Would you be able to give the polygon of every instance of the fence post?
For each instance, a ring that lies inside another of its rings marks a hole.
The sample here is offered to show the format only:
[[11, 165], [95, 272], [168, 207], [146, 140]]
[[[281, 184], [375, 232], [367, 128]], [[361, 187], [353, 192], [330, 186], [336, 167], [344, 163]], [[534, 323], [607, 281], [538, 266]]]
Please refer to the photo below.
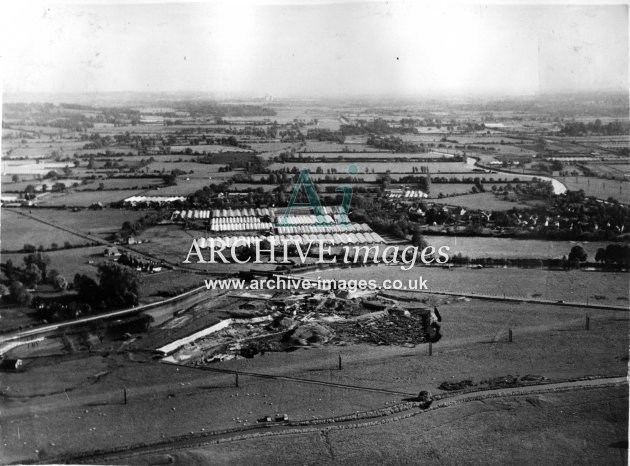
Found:
[[432, 342], [429, 342], [429, 356], [433, 355], [432, 354]]
[[340, 353], [338, 356], [338, 370], [342, 370], [342, 358]]
[[509, 342], [512, 342], [513, 340], [513, 334], [512, 329], [509, 329]]
[[585, 330], [589, 330], [590, 328], [590, 318], [588, 314], [587, 313], [585, 320]]
[[127, 391], [126, 387], [124, 388], [123, 389], [123, 397], [124, 403], [126, 406], [127, 402]]
[[239, 388], [239, 376], [237, 372], [235, 374], [235, 387]]

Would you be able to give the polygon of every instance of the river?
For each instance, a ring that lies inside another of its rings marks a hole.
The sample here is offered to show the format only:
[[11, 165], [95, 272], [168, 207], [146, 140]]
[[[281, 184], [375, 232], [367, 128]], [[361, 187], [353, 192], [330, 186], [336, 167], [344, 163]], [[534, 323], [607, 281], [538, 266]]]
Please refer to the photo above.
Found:
[[[545, 181], [551, 182], [555, 195], [564, 194], [567, 190], [566, 186], [559, 181], [553, 178], [539, 175], [531, 175], [516, 173], [512, 173], [499, 171], [492, 169], [493, 172], [511, 177], [517, 176], [520, 179], [531, 179], [536, 178]], [[466, 163], [471, 166], [476, 166], [478, 159], [471, 157], [466, 157]]]

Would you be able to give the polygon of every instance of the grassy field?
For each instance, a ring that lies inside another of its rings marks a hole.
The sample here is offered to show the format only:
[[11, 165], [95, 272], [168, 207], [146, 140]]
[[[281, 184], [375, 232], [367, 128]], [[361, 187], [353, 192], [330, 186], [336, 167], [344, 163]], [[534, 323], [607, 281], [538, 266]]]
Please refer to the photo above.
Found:
[[183, 196], [191, 194], [198, 190], [202, 189], [206, 186], [222, 182], [230, 177], [230, 174], [222, 173], [212, 177], [212, 179], [189, 176], [191, 177], [182, 176], [178, 178], [176, 185], [156, 188], [146, 192], [146, 195], [161, 196]]
[[38, 199], [38, 205], [43, 206], [59, 206], [64, 205], [71, 206], [88, 207], [93, 204], [99, 202], [106, 204], [113, 202], [117, 202], [129, 197], [146, 192], [142, 189], [136, 190], [113, 190], [91, 191], [72, 190], [62, 193], [50, 193]]
[[266, 142], [262, 141], [260, 142], [252, 142], [247, 144], [254, 150], [260, 152], [272, 152], [288, 150], [299, 145], [296, 143], [292, 143], [276, 141], [272, 141]]
[[[430, 464], [562, 464], [570, 463], [607, 464], [624, 463], [626, 450], [614, 446], [627, 434], [627, 395], [623, 389], [604, 389], [590, 391], [553, 394], [474, 402], [461, 407], [453, 407], [395, 422], [357, 429], [336, 430], [262, 438], [179, 450], [166, 454], [142, 455], [134, 460], [158, 463], [167, 461], [195, 464], [210, 462], [237, 464], [364, 464], [414, 464], [420, 459]], [[574, 407], [569, 413], [566, 406]], [[611, 411], [620, 415], [610, 415]]]
[[[188, 173], [193, 170], [193, 176], [197, 177], [204, 176], [214, 176], [219, 173], [219, 169], [224, 167], [224, 164], [204, 164], [184, 159], [182, 162], [176, 162], [177, 159], [172, 159], [167, 161], [158, 160], [148, 165], [145, 169], [145, 172], [152, 173], [156, 170], [161, 172], [162, 171], [169, 173], [173, 170], [178, 169]], [[181, 175], [180, 178], [184, 178], [188, 175]], [[220, 173], [220, 175], [224, 175], [226, 173]]]
[[37, 247], [41, 245], [45, 247], [50, 247], [51, 243], [56, 243], [61, 247], [66, 241], [73, 245], [78, 245], [88, 243], [86, 239], [41, 223], [8, 210], [4, 209], [2, 211], [1, 225], [2, 249], [10, 251], [20, 250], [26, 244], [31, 244]]
[[[432, 183], [430, 189], [429, 198], [437, 198], [441, 194], [447, 196], [454, 194], [466, 194], [471, 193], [471, 191], [474, 186], [473, 184], [456, 183], [450, 184], [446, 184]], [[503, 183], [493, 183], [495, 186], [502, 187], [507, 185]], [[488, 189], [492, 186], [487, 186], [486, 189]]]
[[559, 181], [566, 185], [568, 190], [584, 190], [585, 194], [590, 196], [594, 196], [601, 199], [608, 199], [608, 197], [612, 197], [621, 202], [626, 204], [630, 203], [630, 181], [619, 181], [588, 177], [557, 177]]
[[81, 186], [75, 189], [80, 191], [97, 189], [102, 182], [104, 190], [129, 189], [148, 189], [163, 184], [163, 181], [159, 178], [127, 178], [121, 179], [111, 178], [109, 179], [97, 180]]
[[[104, 246], [99, 246], [95, 247], [91, 247], [71, 249], [56, 251], [49, 251], [44, 253], [51, 259], [49, 270], [56, 269], [65, 277], [68, 282], [72, 282], [73, 278], [76, 273], [85, 274], [95, 278], [98, 264], [108, 260], [103, 256]], [[14, 264], [22, 264], [25, 254], [3, 254], [2, 261], [12, 260]], [[93, 264], [87, 262], [92, 260]]]
[[477, 237], [462, 237], [426, 235], [425, 238], [428, 243], [436, 247], [449, 246], [451, 256], [460, 253], [471, 258], [483, 258], [487, 257], [498, 258], [561, 258], [568, 255], [572, 247], [578, 244], [584, 248], [588, 255], [588, 260], [593, 260], [598, 248], [604, 248], [611, 243], [601, 242], [583, 242], [561, 241], [531, 240], [524, 240], [507, 238]]
[[[458, 293], [471, 293], [528, 298], [536, 296], [545, 299], [575, 302], [586, 302], [587, 296], [592, 303], [595, 296], [605, 296], [603, 300], [597, 302], [621, 306], [628, 305], [628, 275], [623, 273], [591, 272], [576, 270], [566, 272], [534, 269], [500, 268], [489, 268], [478, 270], [457, 267], [450, 270], [434, 267], [415, 267], [408, 271], [401, 270], [400, 266], [382, 266], [371, 267], [368, 272], [359, 268], [352, 269], [324, 270], [311, 273], [307, 276], [319, 276], [326, 278], [361, 279], [369, 275], [369, 279], [375, 279], [379, 284], [385, 279], [403, 279], [405, 286], [409, 279], [416, 279], [420, 276], [427, 280], [428, 290], [447, 291]], [[422, 296], [416, 293], [412, 296]]]
[[471, 194], [441, 199], [433, 199], [433, 202], [441, 204], [459, 207], [463, 207], [469, 209], [501, 211], [509, 210], [516, 207], [519, 208], [525, 208], [532, 207], [524, 203], [507, 201], [497, 197], [492, 192], [485, 192], [483, 193]]
[[156, 211], [150, 210], [137, 211], [122, 209], [82, 210], [75, 212], [65, 209], [45, 209], [39, 208], [32, 211], [32, 215], [45, 220], [51, 222], [77, 230], [87, 234], [104, 235], [119, 231], [125, 221], [129, 221], [133, 223], [146, 215]]

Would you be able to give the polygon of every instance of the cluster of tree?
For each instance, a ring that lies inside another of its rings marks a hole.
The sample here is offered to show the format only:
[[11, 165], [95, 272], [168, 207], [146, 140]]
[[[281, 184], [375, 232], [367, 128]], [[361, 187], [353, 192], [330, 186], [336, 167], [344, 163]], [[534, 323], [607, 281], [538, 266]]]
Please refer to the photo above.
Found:
[[476, 177], [473, 181], [474, 185], [471, 189], [473, 193], [480, 193], [485, 192], [485, 189], [482, 182], [481, 182], [480, 178]]
[[353, 208], [349, 216], [352, 221], [358, 223], [367, 223], [375, 231], [379, 233], [390, 234], [400, 237], [413, 237], [420, 234], [420, 226], [416, 223], [410, 220], [408, 213], [403, 210], [393, 209], [390, 203], [382, 199], [374, 199], [367, 196], [354, 195], [352, 201]]
[[548, 200], [553, 197], [554, 193], [553, 187], [550, 182], [536, 181], [538, 182], [520, 182], [520, 180], [504, 187], [503, 192], [504, 196], [508, 195], [509, 191], [512, 191], [517, 194], [520, 199], [527, 200], [536, 200], [534, 199]]
[[40, 319], [48, 322], [65, 320], [104, 311], [138, 305], [138, 276], [132, 268], [112, 262], [107, 262], [99, 265], [97, 274], [98, 282], [86, 275], [76, 274], [73, 281], [72, 287], [76, 294], [54, 299], [38, 299], [32, 303], [36, 310], [36, 316]]
[[96, 243], [92, 243], [78, 244], [72, 245], [69, 241], [65, 241], [62, 246], [55, 242], [51, 243], [49, 247], [47, 248], [42, 245], [36, 246], [32, 244], [28, 243], [23, 245], [22, 249], [14, 251], [2, 250], [2, 252], [25, 253], [33, 253], [37, 251], [41, 253], [45, 251], [54, 251], [62, 249], [66, 249], [86, 247], [92, 246]]
[[471, 258], [460, 253], [450, 256], [450, 262], [456, 265], [480, 265], [484, 267], [504, 267], [502, 266], [525, 268], [541, 268], [545, 267], [553, 269], [564, 268], [566, 260], [558, 259], [523, 258], [494, 258], [490, 257], [480, 258]]
[[108, 135], [102, 136], [97, 132], [91, 132], [89, 133], [82, 133], [79, 140], [85, 143], [82, 149], [88, 150], [101, 149], [109, 146], [114, 143], [114, 139]]
[[128, 266], [134, 269], [138, 269], [139, 268], [144, 271], [151, 271], [155, 267], [159, 266], [158, 262], [149, 260], [145, 260], [138, 257], [134, 255], [124, 253], [119, 257], [118, 262], [119, 264]]
[[612, 268], [614, 267], [628, 269], [630, 268], [630, 245], [626, 244], [611, 244], [604, 248], [598, 248], [595, 257], [595, 261], [603, 263], [607, 267]]
[[515, 177], [511, 179], [507, 178], [497, 178], [491, 177], [482, 179], [478, 177], [469, 176], [459, 177], [451, 176], [453, 177], [439, 176], [431, 176], [431, 183], [448, 184], [475, 184], [478, 180], [482, 183], [528, 183], [528, 181]]
[[397, 183], [406, 184], [412, 184], [416, 187], [421, 191], [425, 193], [430, 193], [430, 184], [426, 176], [420, 176], [408, 175], [399, 178]]
[[358, 120], [353, 124], [346, 124], [340, 125], [340, 130], [343, 135], [370, 134], [386, 135], [396, 133], [416, 133], [415, 124], [409, 122], [409, 120], [405, 120], [405, 124], [398, 124], [395, 122], [389, 122], [381, 118], [377, 118], [373, 120]]
[[594, 135], [627, 135], [630, 131], [630, 126], [627, 122], [615, 121], [605, 124], [602, 123], [600, 119], [597, 119], [593, 122], [589, 122], [587, 123], [574, 121], [565, 123], [560, 132], [560, 134], [571, 136]]
[[205, 164], [222, 165], [229, 164], [233, 169], [242, 168], [253, 173], [259, 173], [263, 172], [266, 165], [265, 161], [255, 154], [246, 152], [223, 152], [221, 153], [213, 154], [198, 158], [195, 162]]
[[177, 184], [177, 175], [174, 170], [167, 174], [162, 175], [162, 180], [164, 184], [164, 186], [168, 187], [169, 186], [173, 186]]
[[420, 145], [407, 141], [405, 141], [401, 138], [397, 136], [381, 137], [370, 134], [367, 140], [367, 144], [376, 148], [383, 150], [388, 150], [397, 153], [419, 153], [427, 151], [421, 143]]
[[339, 131], [333, 131], [329, 129], [321, 128], [315, 128], [307, 130], [307, 139], [312, 139], [320, 141], [324, 141], [337, 142], [343, 144], [345, 141], [345, 136]]
[[7, 279], [8, 287], [2, 283], [2, 296], [14, 303], [21, 305], [29, 305], [32, 300], [32, 296], [29, 290], [34, 288], [38, 285], [44, 283], [49, 283], [57, 290], [62, 291], [67, 289], [68, 285], [64, 277], [56, 270], [48, 270], [51, 261], [47, 255], [37, 252], [24, 257], [23, 262], [23, 266], [18, 266], [13, 264], [12, 260], [9, 260], [1, 267]]
[[276, 112], [274, 109], [265, 105], [241, 104], [227, 104], [210, 101], [201, 101], [195, 100], [193, 101], [182, 101], [173, 103], [174, 107], [181, 111], [185, 111], [189, 113], [191, 117], [205, 117], [209, 116], [222, 117], [242, 117], [265, 116], [275, 116]]
[[571, 248], [568, 258], [565, 255], [562, 260], [562, 265], [564, 269], [575, 269], [579, 268], [581, 263], [586, 262], [588, 255], [581, 245], [576, 245]]
[[[266, 126], [254, 126], [236, 127], [232, 126], [221, 128], [212, 128], [217, 132], [234, 135], [243, 136], [252, 136], [263, 139], [275, 139], [281, 127], [275, 122]], [[231, 125], [235, 124], [224, 120], [225, 119], [219, 117], [214, 121], [218, 125]]]
[[146, 229], [157, 224], [161, 220], [168, 214], [150, 213], [133, 222], [127, 221], [123, 222], [120, 232], [116, 234], [116, 239], [119, 240], [128, 238], [139, 234]]

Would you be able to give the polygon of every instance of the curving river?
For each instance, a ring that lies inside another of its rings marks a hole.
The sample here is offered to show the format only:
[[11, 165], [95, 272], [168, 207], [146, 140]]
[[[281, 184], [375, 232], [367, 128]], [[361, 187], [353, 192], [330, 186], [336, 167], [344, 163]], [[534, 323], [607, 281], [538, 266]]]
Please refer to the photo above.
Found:
[[[536, 178], [542, 180], [551, 182], [555, 195], [563, 194], [568, 190], [564, 184], [553, 178], [539, 175], [529, 175], [525, 174], [504, 172], [492, 169], [492, 171], [496, 173], [514, 177], [517, 176], [521, 179], [531, 179]], [[478, 159], [473, 157], [467, 156], [466, 161], [467, 165], [473, 166], [477, 166]], [[478, 167], [481, 168], [486, 168], [484, 167]]]

